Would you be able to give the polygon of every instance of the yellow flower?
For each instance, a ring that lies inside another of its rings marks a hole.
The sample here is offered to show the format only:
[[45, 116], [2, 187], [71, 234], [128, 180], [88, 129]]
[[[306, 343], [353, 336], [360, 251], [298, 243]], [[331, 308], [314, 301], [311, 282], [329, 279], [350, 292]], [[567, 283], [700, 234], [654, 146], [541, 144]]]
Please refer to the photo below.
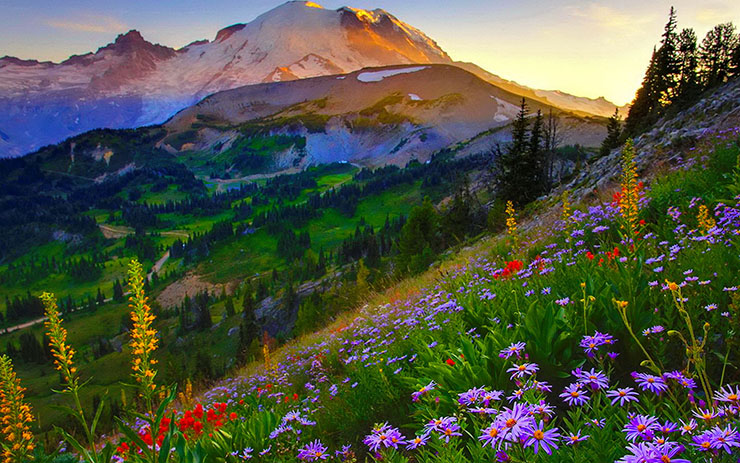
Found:
[[506, 210], [507, 217], [506, 221], [507, 231], [512, 240], [512, 247], [516, 249], [518, 242], [517, 225], [516, 216], [516, 212], [512, 201], [507, 201]]
[[710, 230], [716, 226], [715, 220], [709, 216], [709, 212], [707, 206], [702, 204], [698, 209], [697, 219], [699, 227], [704, 233], [708, 233]]
[[674, 282], [670, 282], [670, 281], [666, 279], [665, 281], [667, 286], [670, 291], [674, 292], [678, 291], [679, 287], [679, 285]]
[[632, 140], [628, 138], [622, 151], [622, 167], [621, 190], [619, 197], [619, 207], [621, 216], [625, 220], [627, 230], [631, 239], [639, 232], [639, 202], [641, 185], [638, 181], [637, 170], [636, 164], [634, 159], [635, 153], [634, 146]]
[[33, 451], [35, 447], [33, 436], [26, 423], [34, 422], [30, 407], [24, 403], [24, 389], [14, 371], [11, 359], [4, 354], [0, 358], [0, 410], [2, 423], [6, 426], [2, 429], [3, 437], [2, 445], [4, 463], [12, 463], [31, 460]]
[[58, 308], [55, 296], [51, 293], [43, 292], [41, 297], [45, 310], [46, 320], [45, 324], [50, 342], [49, 343], [56, 367], [62, 374], [65, 385], [68, 390], [75, 389], [78, 385], [77, 371], [74, 365], [73, 357], [76, 351], [66, 344], [67, 331], [62, 326], [62, 320]]
[[155, 316], [151, 313], [151, 309], [147, 302], [147, 298], [144, 292], [144, 274], [142, 265], [134, 258], [129, 265], [129, 284], [131, 291], [130, 301], [131, 317], [133, 324], [130, 344], [132, 353], [134, 357], [132, 363], [133, 377], [141, 386], [142, 394], [149, 404], [153, 396], [152, 392], [157, 388], [154, 382], [157, 371], [152, 367], [157, 362], [152, 358], [152, 354], [157, 348], [158, 344], [157, 331], [153, 327]]

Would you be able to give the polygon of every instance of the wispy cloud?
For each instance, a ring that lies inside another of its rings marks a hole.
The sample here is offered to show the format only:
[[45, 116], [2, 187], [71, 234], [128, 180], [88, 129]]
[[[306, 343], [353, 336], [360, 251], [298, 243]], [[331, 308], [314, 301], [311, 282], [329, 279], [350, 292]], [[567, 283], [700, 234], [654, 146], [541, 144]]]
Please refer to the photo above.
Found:
[[113, 17], [109, 16], [103, 16], [87, 14], [79, 18], [55, 18], [46, 20], [45, 24], [54, 28], [78, 32], [99, 33], [104, 33], [119, 32], [128, 28], [124, 23]]

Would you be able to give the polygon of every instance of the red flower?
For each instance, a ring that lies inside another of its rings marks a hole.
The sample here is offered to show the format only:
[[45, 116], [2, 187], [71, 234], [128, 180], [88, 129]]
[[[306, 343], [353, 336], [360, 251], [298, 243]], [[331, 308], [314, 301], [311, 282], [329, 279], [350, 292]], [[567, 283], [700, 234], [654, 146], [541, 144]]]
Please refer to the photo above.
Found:
[[117, 447], [116, 452], [120, 454], [124, 454], [130, 450], [130, 449], [129, 445], [125, 442], [123, 442]]
[[590, 251], [589, 250], [586, 254], [586, 256], [589, 260], [593, 260], [594, 258], [594, 254]]
[[456, 365], [455, 364], [454, 360], [453, 360], [450, 358], [449, 357], [446, 361], [447, 365], [452, 366]]

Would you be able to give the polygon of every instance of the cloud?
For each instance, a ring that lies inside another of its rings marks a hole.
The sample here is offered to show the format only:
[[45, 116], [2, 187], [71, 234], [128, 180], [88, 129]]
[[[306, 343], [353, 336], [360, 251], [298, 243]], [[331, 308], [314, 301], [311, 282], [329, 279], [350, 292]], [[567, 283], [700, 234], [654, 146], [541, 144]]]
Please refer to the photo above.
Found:
[[710, 27], [716, 24], [728, 21], [728, 8], [722, 5], [715, 4], [713, 5], [705, 6], [698, 9], [696, 13], [696, 19], [702, 24]]
[[77, 19], [61, 18], [50, 19], [44, 22], [49, 26], [60, 29], [78, 32], [99, 33], [107, 33], [123, 31], [127, 29], [126, 25], [115, 18], [107, 16], [87, 15]]

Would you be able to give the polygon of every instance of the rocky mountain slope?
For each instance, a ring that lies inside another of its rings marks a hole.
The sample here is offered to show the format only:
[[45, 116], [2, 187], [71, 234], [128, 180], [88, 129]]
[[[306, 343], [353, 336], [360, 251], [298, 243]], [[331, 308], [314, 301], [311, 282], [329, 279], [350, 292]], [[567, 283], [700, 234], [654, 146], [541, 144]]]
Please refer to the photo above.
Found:
[[[240, 166], [241, 157], [249, 154], [240, 146], [256, 137], [292, 137], [301, 142], [286, 147], [275, 159], [274, 169], [342, 161], [374, 166], [389, 164], [404, 165], [412, 159], [427, 161], [433, 153], [457, 143], [464, 142], [486, 132], [486, 146], [480, 145], [478, 152], [490, 150], [493, 143], [507, 141], [510, 135], [507, 129], [519, 110], [520, 97], [482, 80], [474, 75], [455, 66], [437, 65], [412, 65], [365, 69], [341, 76], [318, 77], [287, 82], [254, 85], [217, 93], [180, 112], [164, 125], [169, 135], [158, 145], [171, 152], [203, 157], [215, 163]], [[562, 111], [534, 100], [530, 102], [531, 110], [554, 111], [562, 120], [564, 144], [598, 145], [605, 134], [603, 120], [595, 117], [584, 117]]]
[[[147, 42], [137, 30], [121, 35], [114, 42], [92, 53], [72, 57], [61, 63], [41, 62], [10, 57], [0, 58], [0, 156], [18, 156], [73, 135], [97, 128], [126, 128], [161, 123], [176, 112], [215, 92], [254, 83], [282, 81], [351, 72], [362, 68], [398, 64], [452, 63], [451, 58], [428, 36], [383, 10], [364, 10], [345, 7], [334, 10], [324, 9], [313, 2], [288, 2], [245, 24], [236, 24], [220, 30], [213, 40], [200, 40], [177, 50]], [[610, 115], [614, 107], [610, 102], [585, 99], [565, 94], [532, 90], [500, 78], [472, 65], [456, 63], [494, 84], [512, 92], [571, 111], [601, 115]]]

